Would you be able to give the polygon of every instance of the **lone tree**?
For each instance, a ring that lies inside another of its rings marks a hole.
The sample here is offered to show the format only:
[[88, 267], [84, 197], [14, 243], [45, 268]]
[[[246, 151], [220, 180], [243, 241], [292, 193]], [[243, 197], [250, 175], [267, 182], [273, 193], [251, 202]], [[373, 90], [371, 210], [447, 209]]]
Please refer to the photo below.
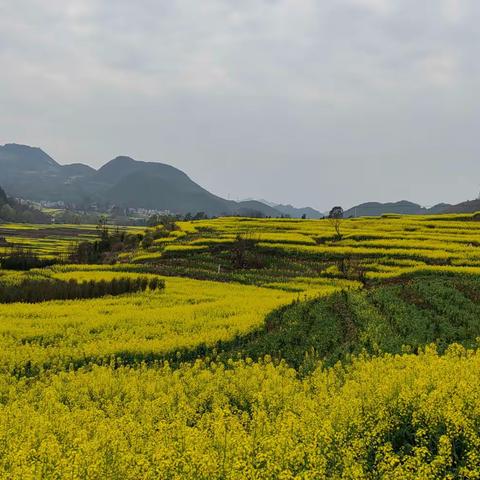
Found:
[[343, 219], [344, 213], [343, 208], [340, 206], [335, 206], [330, 210], [328, 218], [331, 224], [335, 231], [336, 235], [336, 239], [339, 240], [342, 238], [341, 229], [341, 224]]

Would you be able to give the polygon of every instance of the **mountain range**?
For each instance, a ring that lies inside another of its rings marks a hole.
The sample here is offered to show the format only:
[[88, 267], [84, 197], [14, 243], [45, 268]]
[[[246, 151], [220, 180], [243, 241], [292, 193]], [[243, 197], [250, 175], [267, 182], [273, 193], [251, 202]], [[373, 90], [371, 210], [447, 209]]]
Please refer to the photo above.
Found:
[[[126, 156], [120, 156], [108, 162], [97, 170], [87, 165], [79, 163], [67, 165], [61, 165], [40, 148], [10, 143], [0, 147], [0, 183], [10, 196], [36, 201], [62, 202], [80, 208], [86, 208], [93, 204], [156, 210], [167, 210], [176, 214], [181, 214], [203, 212], [210, 216], [234, 215], [279, 217], [284, 216], [299, 218], [304, 215], [308, 218], [322, 218], [324, 214], [310, 207], [298, 208], [289, 205], [277, 204], [263, 200], [250, 199], [238, 202], [222, 198], [211, 193], [190, 179], [187, 174], [176, 168], [164, 163], [139, 161]], [[403, 200], [398, 202], [387, 203], [371, 202], [361, 204], [344, 211], [344, 217], [377, 216], [390, 213], [405, 214], [429, 214], [474, 212], [480, 210], [480, 200], [473, 200], [454, 205], [442, 203], [429, 208], [422, 207], [418, 204]]]
[[210, 215], [281, 216], [281, 212], [267, 205], [257, 201], [236, 202], [224, 199], [211, 193], [193, 181], [183, 171], [163, 163], [138, 161], [126, 156], [120, 156], [110, 161], [97, 170], [84, 164], [61, 165], [39, 148], [15, 144], [0, 145], [0, 183], [11, 196], [37, 201], [63, 202], [77, 206], [87, 206], [93, 203], [112, 204], [124, 207], [164, 210], [180, 214], [203, 212]]

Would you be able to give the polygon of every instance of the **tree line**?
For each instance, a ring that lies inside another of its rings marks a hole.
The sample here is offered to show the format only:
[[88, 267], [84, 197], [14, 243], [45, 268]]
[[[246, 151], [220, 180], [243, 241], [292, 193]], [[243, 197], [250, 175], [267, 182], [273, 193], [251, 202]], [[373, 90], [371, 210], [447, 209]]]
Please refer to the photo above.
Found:
[[110, 280], [93, 280], [82, 282], [72, 279], [65, 281], [49, 278], [27, 278], [18, 283], [0, 283], [0, 303], [24, 302], [29, 303], [36, 303], [51, 300], [86, 299], [102, 297], [108, 295], [118, 295], [145, 291], [148, 289], [153, 291], [165, 288], [164, 281], [156, 277], [139, 276], [137, 277], [124, 277], [114, 278]]

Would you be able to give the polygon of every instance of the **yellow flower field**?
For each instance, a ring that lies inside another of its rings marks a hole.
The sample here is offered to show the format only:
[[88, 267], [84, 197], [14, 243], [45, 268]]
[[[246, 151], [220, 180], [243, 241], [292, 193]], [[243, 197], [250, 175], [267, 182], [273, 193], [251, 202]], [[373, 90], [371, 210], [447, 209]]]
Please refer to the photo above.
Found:
[[[159, 278], [166, 288], [90, 299], [0, 304], [0, 478], [23, 479], [321, 479], [399, 479], [480, 478], [480, 353], [455, 344], [440, 345], [439, 331], [472, 347], [480, 298], [476, 281], [480, 274], [480, 222], [466, 215], [429, 217], [392, 216], [343, 220], [339, 239], [327, 220], [259, 219], [229, 218], [178, 223], [178, 230], [166, 232], [148, 246], [119, 252], [110, 265], [57, 265], [28, 272], [0, 271], [0, 284], [21, 285], [23, 280], [43, 278], [64, 282], [109, 282], [122, 278]], [[32, 245], [42, 257], [68, 250], [83, 234], [55, 235], [42, 241], [31, 235], [36, 227], [3, 226], [14, 231], [17, 244]], [[303, 365], [296, 370], [277, 358], [286, 351]], [[376, 356], [349, 348], [358, 339]], [[421, 342], [420, 338], [433, 338], [442, 354]], [[331, 351], [340, 354], [330, 363], [317, 353]], [[392, 355], [378, 345], [394, 345], [401, 354]], [[404, 348], [401, 338], [410, 338], [415, 348]], [[315, 349], [300, 351], [306, 338]], [[250, 358], [243, 353], [245, 345], [256, 353]]]
[[452, 346], [445, 356], [437, 356], [433, 350], [423, 354], [358, 359], [350, 366], [324, 370], [320, 367], [305, 379], [298, 378], [295, 371], [283, 364], [276, 366], [268, 361], [257, 363], [238, 361], [226, 365], [198, 363], [173, 369], [166, 365], [152, 368], [104, 367], [66, 371], [57, 375], [41, 374], [35, 382], [14, 379], [5, 375], [0, 375], [0, 392], [2, 403], [0, 410], [0, 474], [2, 478], [141, 479], [297, 479], [340, 478], [351, 479], [396, 478], [401, 479], [478, 478], [480, 438], [478, 423], [480, 407], [480, 354]]
[[[261, 326], [267, 313], [298, 298], [300, 291], [303, 296], [325, 295], [339, 289], [330, 283], [300, 282], [295, 293], [276, 288], [264, 288], [170, 277], [165, 277], [166, 290], [88, 300], [53, 301], [36, 304], [0, 304], [0, 371], [17, 375], [33, 375], [44, 369], [60, 370], [92, 363], [107, 364], [113, 361], [139, 363], [145, 360], [161, 360], [190, 350], [194, 352], [201, 346], [212, 348], [219, 342], [226, 342]], [[54, 273], [52, 277], [66, 280], [74, 278], [80, 281], [105, 280], [121, 274], [115, 272], [89, 270], [77, 272]], [[356, 287], [355, 282], [341, 285]]]

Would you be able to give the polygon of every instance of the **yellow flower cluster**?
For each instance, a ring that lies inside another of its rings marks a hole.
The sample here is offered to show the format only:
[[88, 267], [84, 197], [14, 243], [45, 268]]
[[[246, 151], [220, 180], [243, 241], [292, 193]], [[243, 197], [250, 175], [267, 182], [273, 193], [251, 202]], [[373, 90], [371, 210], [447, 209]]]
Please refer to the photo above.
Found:
[[434, 351], [413, 355], [359, 358], [349, 367], [319, 368], [303, 380], [285, 365], [274, 365], [267, 359], [263, 362], [240, 361], [221, 364], [199, 362], [174, 370], [167, 366], [128, 368], [96, 367], [52, 375], [42, 374], [33, 381], [18, 380], [6, 375], [0, 376], [0, 477], [17, 479], [199, 479], [308, 479], [331, 478], [360, 479], [399, 479], [478, 478], [480, 474], [480, 352], [469, 352], [453, 345], [445, 356], [438, 356]]

